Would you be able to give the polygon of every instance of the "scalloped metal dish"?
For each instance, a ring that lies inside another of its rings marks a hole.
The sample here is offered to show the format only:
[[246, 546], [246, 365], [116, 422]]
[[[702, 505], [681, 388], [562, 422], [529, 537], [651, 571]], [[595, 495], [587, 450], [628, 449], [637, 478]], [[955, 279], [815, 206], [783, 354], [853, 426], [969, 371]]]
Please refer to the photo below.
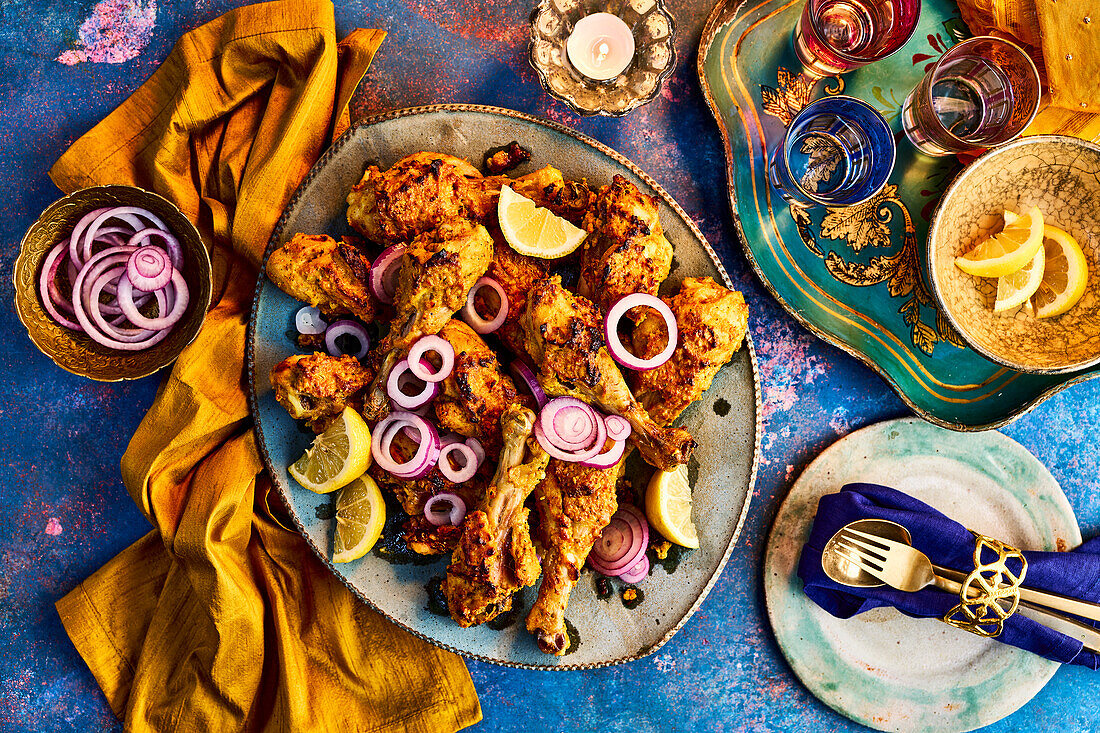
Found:
[[[698, 608], [720, 574], [744, 522], [755, 480], [761, 432], [759, 382], [751, 340], [721, 372], [708, 392], [679, 420], [698, 437], [699, 472], [695, 487], [695, 512], [702, 548], [684, 555], [679, 567], [670, 575], [659, 564], [641, 585], [645, 600], [633, 610], [625, 609], [617, 593], [607, 600], [597, 599], [592, 573], [584, 572], [570, 600], [567, 618], [576, 626], [580, 642], [571, 654], [558, 658], [540, 652], [522, 621], [535, 595], [531, 588], [517, 596], [521, 610], [518, 621], [498, 632], [485, 626], [466, 629], [428, 610], [427, 583], [445, 572], [447, 557], [425, 566], [392, 564], [373, 553], [344, 567], [330, 563], [332, 520], [320, 520], [331, 498], [310, 493], [288, 478], [286, 468], [310, 442], [273, 398], [268, 376], [271, 366], [295, 351], [288, 335], [298, 303], [274, 287], [261, 272], [249, 326], [247, 358], [251, 403], [261, 454], [276, 486], [290, 508], [294, 524], [321, 559], [355, 594], [399, 626], [441, 647], [481, 661], [534, 669], [585, 669], [622, 663], [648, 655], [666, 643]], [[465, 105], [443, 105], [399, 110], [365, 120], [342, 136], [311, 170], [280, 219], [268, 247], [268, 252], [298, 232], [346, 234], [344, 198], [370, 162], [386, 167], [410, 151], [435, 150], [478, 160], [485, 150], [516, 140], [533, 151], [533, 161], [515, 175], [552, 163], [571, 178], [584, 178], [600, 186], [618, 173], [658, 197], [663, 227], [676, 248], [677, 265], [668, 282], [674, 288], [683, 277], [709, 275], [730, 286], [729, 276], [696, 226], [657, 183], [620, 154], [593, 140], [560, 125], [507, 109]]]

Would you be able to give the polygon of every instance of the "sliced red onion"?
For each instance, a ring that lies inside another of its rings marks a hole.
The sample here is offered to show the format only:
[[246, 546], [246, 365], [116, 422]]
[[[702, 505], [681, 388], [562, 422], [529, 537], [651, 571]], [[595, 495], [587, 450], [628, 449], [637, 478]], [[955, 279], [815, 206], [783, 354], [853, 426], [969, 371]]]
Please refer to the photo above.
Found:
[[[440, 388], [438, 383], [415, 380], [410, 369], [409, 359], [402, 359], [392, 369], [387, 379], [386, 387], [387, 395], [394, 404], [402, 409], [413, 410], [427, 404], [438, 395]], [[414, 383], [414, 380], [420, 382], [421, 388], [418, 393], [411, 395], [405, 393], [401, 388], [406, 385]]]
[[544, 407], [548, 401], [548, 397], [539, 383], [535, 374], [531, 367], [522, 359], [517, 358], [510, 363], [509, 369], [517, 384], [522, 384], [533, 395], [539, 408]]
[[448, 433], [440, 437], [440, 442], [441, 448], [443, 448], [454, 443], [462, 443], [466, 440], [464, 437], [456, 433]]
[[556, 447], [569, 451], [590, 447], [597, 436], [598, 425], [602, 420], [591, 406], [576, 398], [570, 397], [558, 397], [547, 403], [540, 412], [539, 419], [545, 434]]
[[[437, 466], [444, 477], [455, 483], [463, 483], [471, 479], [476, 474], [478, 467], [478, 461], [475, 453], [469, 446], [464, 443], [455, 442], [443, 447], [439, 455]], [[462, 466], [456, 469], [452, 466], [449, 459], [451, 453], [460, 454], [463, 458]]]
[[100, 214], [89, 224], [80, 244], [84, 262], [90, 258], [92, 246], [103, 224], [110, 219], [119, 219], [127, 223], [133, 231], [137, 231], [145, 227], [136, 215], [146, 215], [161, 229], [166, 229], [163, 223], [148, 211], [137, 207], [129, 207], [121, 206], [109, 209]]
[[171, 285], [175, 301], [171, 311], [156, 318], [147, 318], [140, 313], [133, 299], [133, 287], [125, 273], [118, 282], [117, 287], [118, 304], [132, 324], [140, 328], [153, 329], [168, 329], [181, 319], [189, 303], [189, 291], [186, 283], [179, 270], [173, 270], [171, 278]]
[[425, 503], [424, 514], [429, 523], [435, 526], [441, 526], [448, 523], [453, 526], [458, 526], [466, 515], [466, 506], [464, 500], [456, 494], [444, 492], [433, 496]]
[[82, 235], [86, 230], [88, 225], [100, 215], [110, 210], [110, 207], [104, 207], [89, 212], [81, 218], [71, 232], [69, 243], [70, 259], [78, 268], [84, 261], [80, 253], [80, 245], [82, 241]]
[[145, 292], [151, 292], [159, 289], [167, 285], [176, 269], [174, 268], [167, 252], [156, 246], [143, 246], [134, 251], [128, 259], [126, 272], [127, 278], [133, 288]]
[[[376, 463], [384, 470], [400, 478], [418, 479], [428, 474], [438, 459], [440, 446], [438, 433], [433, 425], [423, 418], [407, 411], [395, 411], [378, 423], [372, 433], [372, 455]], [[393, 439], [406, 426], [412, 427], [418, 434], [418, 447], [413, 457], [405, 463], [399, 463], [393, 459], [390, 450]]]
[[[608, 349], [613, 359], [621, 365], [632, 370], [643, 371], [658, 367], [670, 359], [677, 345], [678, 333], [676, 319], [670, 307], [660, 299], [655, 296], [644, 293], [633, 293], [620, 299], [608, 310], [604, 328]], [[629, 352], [620, 340], [618, 333], [618, 324], [627, 311], [637, 306], [647, 306], [656, 309], [665, 322], [668, 333], [668, 340], [664, 349], [657, 355], [649, 359], [642, 359]]]
[[633, 568], [645, 554], [649, 537], [648, 524], [643, 514], [633, 505], [626, 504], [621, 506], [592, 548], [588, 558], [589, 563], [598, 571], [604, 574], [615, 576]]
[[69, 250], [69, 241], [61, 241], [47, 255], [43, 263], [39, 281], [39, 288], [43, 306], [51, 317], [61, 326], [78, 331], [83, 330], [79, 324], [61, 315], [59, 306], [71, 313], [72, 308], [63, 298], [56, 284], [56, 274], [62, 261], [67, 257]]
[[625, 452], [626, 440], [614, 440], [611, 449], [600, 453], [588, 460], [580, 461], [581, 465], [594, 468], [609, 468], [617, 464]]
[[602, 421], [599, 422], [599, 428], [598, 439], [591, 448], [573, 452], [560, 449], [549, 440], [542, 427], [541, 421], [537, 421], [534, 428], [534, 432], [536, 439], [542, 448], [552, 457], [571, 462], [581, 462], [591, 459], [597, 455], [603, 447], [607, 434], [602, 426]]
[[469, 437], [463, 442], [474, 451], [477, 460], [478, 468], [486, 460], [486, 453], [481, 443], [475, 437]]
[[183, 267], [183, 257], [182, 248], [176, 237], [163, 228], [144, 228], [137, 231], [130, 237], [127, 243], [131, 246], [140, 246], [151, 237], [156, 236], [164, 241], [173, 265], [178, 269]]
[[[481, 276], [475, 283], [468, 293], [466, 303], [461, 312], [463, 320], [472, 327], [474, 331], [481, 335], [485, 335], [494, 332], [504, 323], [509, 311], [509, 304], [507, 296], [502, 286], [493, 278], [486, 276]], [[486, 320], [475, 311], [474, 304], [476, 295], [483, 287], [489, 287], [497, 293], [500, 303], [497, 313], [491, 320]]]
[[312, 306], [304, 306], [295, 313], [295, 326], [298, 333], [305, 335], [315, 335], [324, 333], [328, 325], [325, 321], [319, 309]]
[[403, 243], [398, 243], [384, 250], [371, 266], [369, 281], [370, 288], [375, 298], [383, 303], [390, 304], [394, 302], [397, 276], [399, 272], [403, 254], [408, 246]]
[[[339, 320], [329, 325], [325, 332], [325, 344], [327, 352], [331, 355], [338, 357], [350, 353], [358, 359], [364, 358], [369, 351], [370, 343], [370, 337], [365, 327], [356, 321], [348, 320]], [[359, 342], [359, 348], [357, 352], [343, 352], [337, 344], [336, 339], [345, 335], [352, 336]]]
[[605, 416], [604, 420], [608, 438], [618, 441], [622, 441], [629, 437], [632, 431], [632, 427], [629, 421], [625, 418], [616, 414]]
[[619, 578], [626, 583], [634, 584], [643, 580], [648, 576], [650, 568], [650, 562], [647, 555], [643, 554], [640, 560], [631, 568], [619, 575]]
[[[118, 323], [112, 323], [103, 316], [108, 312], [105, 304], [100, 301], [100, 295], [107, 283], [113, 281], [117, 282], [124, 277], [126, 269], [125, 264], [119, 264], [113, 268], [109, 268], [97, 276], [89, 290], [85, 302], [90, 306], [87, 310], [92, 319], [105, 335], [126, 342], [136, 342], [145, 340], [156, 331], [161, 329], [153, 329], [125, 327], [121, 325], [125, 320]], [[165, 312], [169, 300], [162, 290], [156, 290], [155, 294], [158, 301], [159, 312]], [[129, 317], [123, 312], [124, 319]]]
[[[439, 382], [445, 379], [453, 369], [455, 358], [455, 352], [453, 346], [445, 339], [437, 335], [427, 335], [417, 340], [409, 350], [408, 358], [411, 372], [417, 377], [426, 382]], [[441, 365], [437, 371], [433, 372], [433, 365], [423, 358], [427, 352], [433, 352], [439, 355], [442, 361]]]

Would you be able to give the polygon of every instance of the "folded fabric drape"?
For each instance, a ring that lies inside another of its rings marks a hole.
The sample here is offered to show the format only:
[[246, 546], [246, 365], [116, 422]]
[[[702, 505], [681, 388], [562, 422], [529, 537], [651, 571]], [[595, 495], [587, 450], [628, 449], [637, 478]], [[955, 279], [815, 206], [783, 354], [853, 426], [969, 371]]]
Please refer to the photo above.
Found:
[[257, 451], [244, 388], [245, 333], [257, 272], [268, 238], [289, 197], [325, 147], [349, 124], [347, 104], [385, 34], [374, 30], [356, 30], [337, 44], [333, 8], [328, 0], [289, 0], [242, 7], [184, 35], [156, 73], [114, 112], [75, 143], [54, 165], [49, 175], [65, 191], [98, 184], [134, 184], [168, 197], [197, 224], [214, 262], [214, 304], [198, 337], [179, 357], [121, 460], [124, 483], [154, 529], [56, 603], [66, 630], [129, 731], [400, 730], [434, 733], [462, 728], [481, 719], [479, 703], [463, 660], [408, 634], [364, 605], [313, 555], [302, 538], [275, 523], [267, 506], [278, 503]]

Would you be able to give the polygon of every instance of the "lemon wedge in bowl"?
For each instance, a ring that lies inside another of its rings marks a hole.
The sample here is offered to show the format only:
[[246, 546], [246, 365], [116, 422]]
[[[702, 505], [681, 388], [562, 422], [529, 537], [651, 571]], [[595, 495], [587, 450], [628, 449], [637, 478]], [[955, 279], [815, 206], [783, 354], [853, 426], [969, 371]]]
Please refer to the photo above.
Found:
[[363, 418], [352, 407], [345, 407], [343, 411], [326, 430], [315, 438], [312, 444], [295, 463], [288, 468], [288, 473], [305, 488], [320, 494], [332, 492], [345, 486], [364, 473], [371, 463], [371, 434]]
[[984, 277], [1002, 277], [1018, 271], [1034, 260], [1036, 253], [1043, 249], [1044, 220], [1039, 207], [1032, 207], [1027, 213], [1016, 217], [1006, 216], [1003, 230], [981, 242], [967, 253], [955, 259], [956, 267], [969, 274]]
[[1046, 261], [1045, 249], [1041, 246], [1031, 261], [1022, 268], [1012, 273], [998, 278], [996, 300], [993, 309], [995, 313], [1001, 313], [1015, 308], [1025, 303], [1040, 287], [1044, 276]]
[[697, 531], [691, 517], [692, 503], [692, 495], [686, 465], [681, 464], [671, 471], [657, 471], [652, 477], [647, 488], [645, 500], [645, 512], [650, 525], [670, 541], [688, 548], [699, 548], [699, 541]]
[[515, 192], [511, 187], [501, 187], [497, 210], [499, 225], [507, 243], [520, 254], [546, 259], [551, 259], [563, 257], [575, 251], [587, 236], [586, 232], [548, 209], [537, 206], [535, 202]]
[[337, 499], [335, 518], [336, 522], [332, 562], [343, 563], [361, 558], [372, 549], [380, 537], [386, 520], [386, 510], [384, 500], [377, 484], [369, 475], [363, 474], [353, 480], [342, 489]]
[[1074, 306], [1085, 293], [1089, 273], [1087, 260], [1081, 248], [1073, 237], [1060, 228], [1046, 224], [1044, 228], [1045, 271], [1041, 282], [1032, 299], [1036, 316], [1040, 318], [1052, 317], [1064, 313]]

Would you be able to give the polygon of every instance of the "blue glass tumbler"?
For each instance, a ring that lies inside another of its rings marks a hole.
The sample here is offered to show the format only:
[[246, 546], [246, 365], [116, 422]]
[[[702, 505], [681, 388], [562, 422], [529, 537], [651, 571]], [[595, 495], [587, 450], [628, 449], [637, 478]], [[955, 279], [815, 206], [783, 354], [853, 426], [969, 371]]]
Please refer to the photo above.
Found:
[[769, 164], [769, 180], [787, 202], [804, 206], [846, 207], [867, 201], [882, 189], [892, 172], [896, 153], [895, 143], [890, 127], [879, 113], [865, 102], [849, 96], [837, 95], [824, 97], [811, 102], [793, 119]]

